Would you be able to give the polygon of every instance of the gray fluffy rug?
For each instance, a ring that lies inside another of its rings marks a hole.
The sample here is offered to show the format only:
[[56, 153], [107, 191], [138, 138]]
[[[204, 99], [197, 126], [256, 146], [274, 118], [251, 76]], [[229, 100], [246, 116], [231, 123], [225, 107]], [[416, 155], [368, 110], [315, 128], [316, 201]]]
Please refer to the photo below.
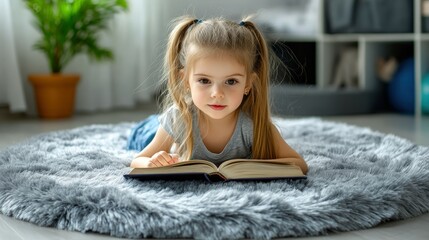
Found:
[[252, 238], [263, 239], [291, 236], [307, 236], [369, 228], [383, 222], [414, 217], [429, 211], [429, 148], [416, 145], [404, 139], [363, 128], [311, 118], [293, 120], [277, 119], [278, 124], [289, 144], [304, 156], [310, 167], [307, 180], [262, 182], [236, 182], [209, 184], [202, 182], [141, 182], [134, 180], [126, 180], [121, 176], [131, 170], [127, 167], [135, 153], [124, 150], [127, 137], [133, 124], [95, 125], [37, 136], [0, 152], [0, 210], [3, 214], [39, 225], [82, 232], [97, 232], [119, 237], [137, 238], [144, 237], [170, 238], [225, 239]]

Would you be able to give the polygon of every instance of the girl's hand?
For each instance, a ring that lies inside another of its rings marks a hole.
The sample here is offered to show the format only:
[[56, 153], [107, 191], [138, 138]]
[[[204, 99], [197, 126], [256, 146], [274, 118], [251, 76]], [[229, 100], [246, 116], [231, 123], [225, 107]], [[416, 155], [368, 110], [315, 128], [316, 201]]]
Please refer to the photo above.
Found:
[[161, 151], [156, 153], [150, 158], [148, 165], [148, 167], [157, 167], [166, 166], [174, 163], [179, 162], [179, 155], [175, 154], [170, 154], [165, 151]]

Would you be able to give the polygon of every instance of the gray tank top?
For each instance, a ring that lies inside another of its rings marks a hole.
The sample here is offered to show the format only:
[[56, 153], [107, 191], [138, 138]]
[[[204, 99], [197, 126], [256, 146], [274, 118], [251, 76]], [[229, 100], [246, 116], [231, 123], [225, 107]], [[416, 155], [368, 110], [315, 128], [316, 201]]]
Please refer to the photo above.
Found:
[[[197, 113], [193, 114], [193, 130], [194, 145], [191, 157], [193, 159], [199, 159], [208, 160], [218, 165], [227, 160], [234, 159], [250, 159], [251, 157], [253, 136], [253, 126], [252, 121], [249, 116], [242, 112], [240, 112], [238, 118], [234, 131], [229, 141], [224, 148], [222, 152], [218, 153], [210, 152], [206, 147], [203, 142], [198, 124]], [[177, 136], [180, 134], [174, 133], [172, 126], [172, 122], [178, 113], [178, 108], [170, 108], [159, 116], [159, 122], [166, 132], [172, 136], [175, 142], [183, 143], [183, 136]]]

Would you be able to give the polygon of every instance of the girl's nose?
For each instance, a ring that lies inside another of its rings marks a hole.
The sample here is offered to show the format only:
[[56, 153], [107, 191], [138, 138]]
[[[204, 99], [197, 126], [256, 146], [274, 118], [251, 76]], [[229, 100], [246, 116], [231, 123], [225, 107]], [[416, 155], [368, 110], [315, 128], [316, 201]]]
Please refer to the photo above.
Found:
[[214, 98], [222, 98], [224, 97], [224, 93], [222, 88], [221, 86], [213, 85], [213, 88], [211, 93], [211, 97]]

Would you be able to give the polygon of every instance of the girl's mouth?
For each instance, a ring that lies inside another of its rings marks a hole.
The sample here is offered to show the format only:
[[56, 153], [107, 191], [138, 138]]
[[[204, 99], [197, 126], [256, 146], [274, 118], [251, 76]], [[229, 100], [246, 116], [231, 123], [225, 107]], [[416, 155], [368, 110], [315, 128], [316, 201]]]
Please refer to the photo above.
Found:
[[227, 106], [225, 105], [209, 105], [209, 107], [215, 110], [222, 110]]

